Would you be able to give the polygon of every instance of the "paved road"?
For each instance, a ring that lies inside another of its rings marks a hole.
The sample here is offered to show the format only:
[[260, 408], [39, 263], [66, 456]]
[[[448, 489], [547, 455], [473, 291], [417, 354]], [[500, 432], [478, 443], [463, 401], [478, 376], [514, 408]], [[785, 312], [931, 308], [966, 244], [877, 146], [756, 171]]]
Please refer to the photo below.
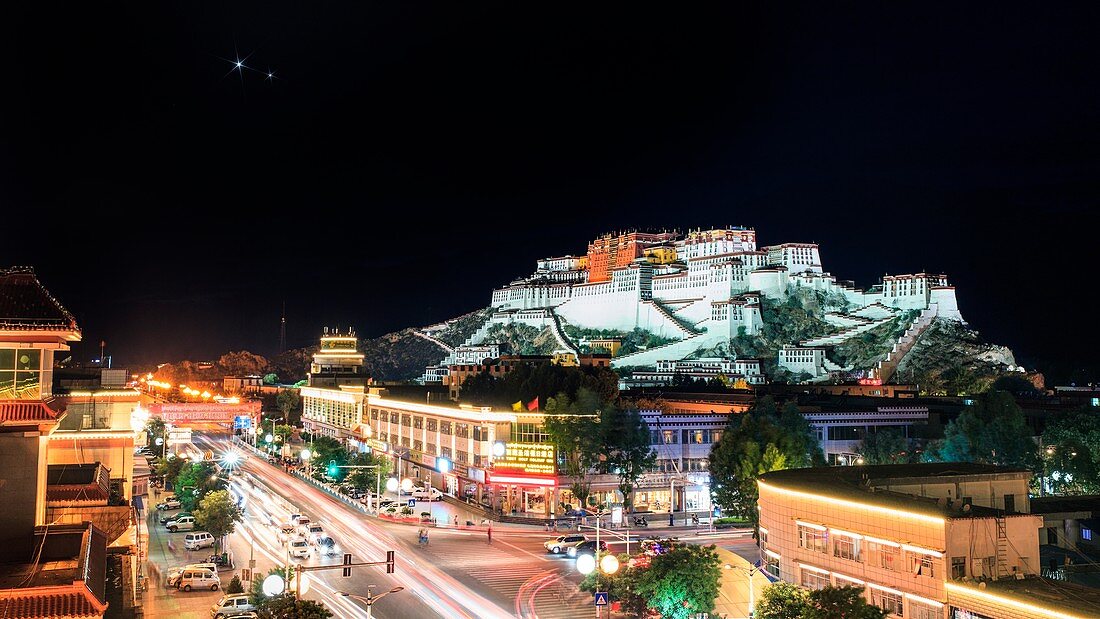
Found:
[[[581, 577], [569, 557], [546, 554], [541, 543], [551, 535], [535, 527], [494, 525], [491, 546], [484, 527], [441, 527], [432, 529], [427, 547], [416, 544], [416, 526], [383, 521], [357, 511], [315, 487], [258, 458], [248, 456], [233, 482], [234, 490], [246, 496], [246, 519], [230, 542], [238, 566], [246, 566], [250, 552], [257, 558], [257, 570], [262, 573], [287, 561], [285, 550], [270, 522], [284, 523], [292, 511], [302, 512], [318, 522], [336, 539], [341, 552], [352, 552], [355, 562], [382, 560], [387, 549], [397, 551], [397, 573], [387, 576], [381, 567], [356, 568], [350, 578], [341, 578], [339, 570], [310, 572], [311, 587], [305, 597], [321, 600], [341, 617], [366, 617], [361, 605], [336, 593], [343, 590], [364, 596], [370, 583], [376, 592], [402, 585], [407, 590], [384, 598], [373, 607], [376, 618], [479, 617], [508, 617], [550, 619], [585, 616], [593, 611], [591, 596], [576, 589]], [[697, 535], [683, 530], [672, 533], [691, 543], [718, 543], [742, 554], [756, 551], [743, 534]], [[221, 437], [195, 434], [195, 439], [202, 449], [225, 450], [230, 444]], [[303, 563], [308, 565], [340, 564], [341, 557], [313, 557]], [[609, 541], [614, 551], [625, 550], [625, 541], [612, 537]], [[640, 540], [635, 536], [631, 538], [632, 546]]]

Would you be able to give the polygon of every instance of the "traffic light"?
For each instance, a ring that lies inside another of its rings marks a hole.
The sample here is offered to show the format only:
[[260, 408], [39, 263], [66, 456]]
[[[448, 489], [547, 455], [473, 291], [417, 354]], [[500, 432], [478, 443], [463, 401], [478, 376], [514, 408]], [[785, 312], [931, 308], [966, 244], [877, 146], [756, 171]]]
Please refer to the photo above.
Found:
[[327, 473], [331, 478], [336, 478], [339, 471], [337, 464], [334, 460], [330, 460], [327, 467]]
[[387, 551], [386, 558], [386, 573], [391, 574], [395, 572], [395, 551], [391, 550]]

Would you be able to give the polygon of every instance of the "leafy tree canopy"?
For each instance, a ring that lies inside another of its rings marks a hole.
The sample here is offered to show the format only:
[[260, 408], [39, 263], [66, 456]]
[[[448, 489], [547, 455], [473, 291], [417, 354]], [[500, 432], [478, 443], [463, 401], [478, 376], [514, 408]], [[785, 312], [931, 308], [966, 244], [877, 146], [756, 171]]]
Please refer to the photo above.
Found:
[[714, 609], [714, 601], [717, 597], [721, 575], [720, 561], [714, 546], [685, 545], [653, 557], [650, 566], [641, 573], [636, 584], [637, 593], [646, 599], [648, 607], [656, 610], [665, 619], [686, 619], [699, 613], [711, 613]]
[[905, 437], [901, 431], [893, 428], [886, 428], [867, 434], [857, 448], [857, 452], [866, 465], [907, 463], [913, 461], [913, 451], [911, 441]]
[[1034, 470], [1038, 470], [1038, 457], [1032, 431], [1026, 424], [1022, 411], [1011, 394], [1001, 391], [989, 391], [975, 397], [974, 402], [946, 426], [943, 439], [932, 443], [925, 455], [927, 460], [946, 462], [969, 462], [1024, 467]]
[[[175, 490], [184, 511], [194, 511], [199, 500], [211, 492], [224, 489], [226, 484], [225, 476], [218, 474], [214, 462], [207, 460], [187, 464], [182, 467], [175, 481]], [[184, 488], [194, 488], [185, 492]]]
[[297, 599], [291, 592], [265, 599], [258, 605], [257, 614], [262, 619], [326, 619], [334, 615], [322, 604], [315, 601]]
[[234, 532], [236, 522], [242, 521], [242, 513], [230, 493], [225, 490], [219, 490], [208, 493], [202, 497], [194, 513], [197, 527], [212, 534], [220, 546], [223, 537]]
[[1054, 493], [1061, 494], [1100, 494], [1100, 415], [1094, 407], [1061, 412], [1049, 421], [1042, 435], [1043, 448], [1038, 455], [1044, 460], [1044, 474]]

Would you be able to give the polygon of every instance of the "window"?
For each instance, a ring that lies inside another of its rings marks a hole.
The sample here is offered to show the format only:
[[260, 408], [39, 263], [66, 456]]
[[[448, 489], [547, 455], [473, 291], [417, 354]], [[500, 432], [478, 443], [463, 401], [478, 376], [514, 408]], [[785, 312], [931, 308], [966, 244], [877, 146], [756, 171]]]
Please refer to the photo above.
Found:
[[373, 420], [377, 420], [378, 418], [378, 410], [374, 409], [371, 409], [370, 415], [370, 419]]
[[412, 422], [412, 416], [404, 413], [401, 417], [401, 422], [403, 426], [411, 427]]
[[469, 424], [463, 423], [456, 423], [454, 427], [455, 431], [455, 436], [461, 438], [469, 438], [469, 432], [470, 428]]
[[913, 619], [942, 619], [943, 615], [942, 609], [925, 603], [916, 601], [910, 598], [909, 604], [910, 616]]
[[414, 440], [413, 443], [413, 449], [417, 451], [423, 451], [423, 442], [420, 440]]
[[900, 617], [904, 616], [902, 596], [900, 594], [875, 588], [872, 588], [872, 603], [877, 606], [885, 610], [889, 613]]
[[449, 421], [440, 421], [440, 433], [446, 435], [452, 435], [452, 423]]
[[468, 463], [468, 453], [463, 451], [458, 451], [455, 461], [464, 464]]
[[929, 578], [934, 578], [934, 571], [935, 557], [929, 555], [909, 552], [909, 563], [910, 573], [920, 575]]
[[966, 577], [966, 557], [951, 557], [951, 575], [952, 579], [961, 579]]
[[410, 441], [410, 437], [405, 437], [401, 438], [401, 443], [403, 447], [407, 448], [411, 447]]
[[37, 399], [41, 397], [40, 379], [41, 375], [41, 351], [34, 349], [0, 349], [0, 399]]
[[768, 531], [761, 528], [759, 531], [759, 540], [761, 551], [768, 551]]
[[430, 432], [436, 432], [438, 428], [438, 421], [430, 417], [427, 421], [427, 430]]
[[389, 415], [389, 419], [390, 423], [396, 424], [399, 423], [399, 419], [400, 417], [399, 413], [393, 412], [392, 411]]
[[821, 589], [830, 586], [830, 580], [827, 574], [803, 568], [801, 570], [801, 586], [811, 589]]
[[828, 539], [828, 535], [826, 531], [816, 529], [802, 525], [798, 525], [799, 541], [799, 547], [813, 551], [823, 553], [827, 553]]
[[661, 433], [661, 444], [678, 444], [678, 433], [673, 430], [662, 430]]
[[441, 447], [441, 451], [440, 455], [445, 458], [452, 459], [452, 452], [451, 448], [447, 447]]
[[779, 578], [780, 574], [780, 561], [778, 557], [765, 554], [764, 558], [765, 564], [764, 568], [767, 573], [776, 578]]
[[899, 571], [900, 567], [900, 549], [898, 546], [879, 543], [877, 542], [867, 542], [867, 547], [868, 561], [871, 565], [885, 569], [895, 571]]
[[860, 540], [858, 539], [839, 534], [834, 536], [834, 556], [840, 558], [856, 561], [861, 561], [860, 550]]
[[1092, 530], [1088, 528], [1082, 527], [1081, 530], [1081, 539], [1091, 541], [1092, 539]]
[[486, 441], [490, 440], [489, 429], [488, 427], [476, 426], [472, 429], [474, 430], [474, 435], [473, 437], [475, 441]]
[[414, 416], [413, 419], [413, 427], [416, 429], [423, 429], [423, 422], [424, 418], [420, 416]]

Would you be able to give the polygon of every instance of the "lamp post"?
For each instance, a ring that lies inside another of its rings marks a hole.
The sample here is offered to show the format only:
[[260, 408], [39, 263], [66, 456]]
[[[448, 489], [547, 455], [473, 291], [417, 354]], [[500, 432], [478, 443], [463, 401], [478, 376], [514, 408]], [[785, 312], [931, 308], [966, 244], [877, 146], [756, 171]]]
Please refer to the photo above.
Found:
[[[596, 571], [595, 588], [599, 592], [599, 585], [598, 576], [600, 572], [610, 575], [616, 572], [619, 567], [618, 559], [612, 554], [605, 554], [601, 559], [600, 554], [600, 522], [602, 517], [607, 512], [597, 511], [596, 516], [596, 537], [594, 553], [590, 556], [586, 553], [578, 555], [576, 565], [579, 572], [585, 576]], [[601, 617], [602, 607], [597, 606], [597, 618]]]
[[747, 616], [750, 618], [753, 617], [755, 604], [753, 576], [761, 570], [755, 566], [751, 566], [747, 568], [741, 567], [736, 567], [728, 563], [724, 565], [724, 569], [736, 569], [747, 573], [748, 577], [748, 581], [749, 603]]
[[307, 477], [310, 477], [312, 480], [312, 464], [311, 460], [313, 453], [308, 449], [303, 449], [300, 455], [302, 460], [306, 463], [307, 469]]
[[371, 589], [376, 585], [368, 585], [368, 591], [366, 596], [362, 596], [343, 591], [337, 591], [342, 596], [358, 600], [366, 604], [367, 610], [367, 619], [373, 619], [372, 610], [372, 605], [382, 598], [389, 594], [396, 593], [401, 591], [405, 588], [401, 586], [396, 586], [378, 595], [373, 595]]

